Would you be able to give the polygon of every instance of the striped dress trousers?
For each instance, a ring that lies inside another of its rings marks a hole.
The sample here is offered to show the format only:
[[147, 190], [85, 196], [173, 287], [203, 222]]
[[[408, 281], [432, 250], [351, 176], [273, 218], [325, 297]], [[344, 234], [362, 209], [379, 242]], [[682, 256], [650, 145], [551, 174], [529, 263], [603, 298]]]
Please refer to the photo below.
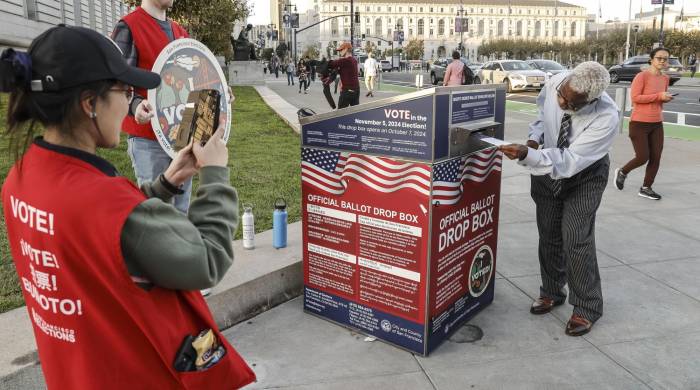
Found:
[[566, 299], [563, 287], [568, 283], [569, 295], [569, 303], [575, 307], [573, 313], [594, 322], [603, 315], [603, 301], [599, 271], [597, 262], [595, 240], [595, 216], [608, 180], [609, 168], [609, 158], [607, 155], [571, 178], [553, 180], [549, 175], [539, 176], [531, 176], [531, 195], [536, 205], [536, 213], [539, 236], [539, 259], [542, 282], [541, 295], [559, 301]]

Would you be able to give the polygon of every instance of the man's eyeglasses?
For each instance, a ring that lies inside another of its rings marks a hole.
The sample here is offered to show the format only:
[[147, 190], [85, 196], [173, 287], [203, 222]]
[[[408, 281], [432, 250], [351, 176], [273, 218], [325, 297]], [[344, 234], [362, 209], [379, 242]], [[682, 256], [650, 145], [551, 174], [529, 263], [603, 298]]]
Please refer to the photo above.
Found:
[[669, 58], [667, 57], [652, 57], [656, 60], [660, 62], [668, 62]]
[[572, 111], [576, 112], [584, 107], [597, 101], [598, 99], [596, 98], [589, 101], [585, 101], [581, 103], [576, 103], [569, 100], [562, 94], [561, 89], [562, 85], [570, 79], [565, 78], [557, 85], [556, 89], [558, 97], [562, 99], [566, 108]]
[[131, 86], [129, 86], [125, 88], [115, 88], [109, 89], [109, 91], [114, 92], [120, 92], [125, 93], [126, 99], [127, 97], [128, 104], [131, 104], [132, 101], [134, 96], [134, 88]]

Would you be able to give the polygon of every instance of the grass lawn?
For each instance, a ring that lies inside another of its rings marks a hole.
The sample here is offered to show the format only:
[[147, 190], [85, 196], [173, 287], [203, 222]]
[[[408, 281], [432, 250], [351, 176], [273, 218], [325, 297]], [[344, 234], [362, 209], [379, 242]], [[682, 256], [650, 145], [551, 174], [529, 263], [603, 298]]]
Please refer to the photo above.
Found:
[[[238, 192], [240, 204], [249, 203], [253, 205], [256, 232], [272, 229], [273, 203], [277, 197], [284, 197], [288, 203], [289, 223], [300, 220], [301, 195], [300, 174], [300, 137], [280, 119], [262, 100], [252, 87], [234, 87], [233, 90], [236, 97], [231, 134], [228, 142], [231, 172], [231, 182]], [[0, 216], [4, 222], [0, 224], [0, 313], [23, 305], [23, 299], [10, 254], [2, 211], [0, 207]], [[133, 171], [126, 150], [126, 140], [123, 135], [120, 147], [110, 150], [102, 150], [98, 154], [110, 161], [125, 176], [134, 181]], [[14, 161], [8, 150], [8, 140], [3, 135], [0, 139], [0, 179], [2, 183]], [[4, 135], [6, 121], [7, 95], [0, 94], [0, 132]], [[241, 238], [241, 228], [236, 232], [236, 240]], [[197, 184], [195, 176], [195, 190]]]

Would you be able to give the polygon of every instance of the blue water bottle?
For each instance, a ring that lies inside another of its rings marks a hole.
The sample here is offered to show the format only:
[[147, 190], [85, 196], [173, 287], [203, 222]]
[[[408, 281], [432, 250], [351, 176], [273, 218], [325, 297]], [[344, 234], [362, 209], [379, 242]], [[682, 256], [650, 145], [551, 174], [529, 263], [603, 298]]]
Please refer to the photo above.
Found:
[[288, 214], [286, 209], [287, 203], [283, 198], [279, 198], [274, 202], [273, 223], [273, 247], [277, 249], [287, 247], [287, 222]]

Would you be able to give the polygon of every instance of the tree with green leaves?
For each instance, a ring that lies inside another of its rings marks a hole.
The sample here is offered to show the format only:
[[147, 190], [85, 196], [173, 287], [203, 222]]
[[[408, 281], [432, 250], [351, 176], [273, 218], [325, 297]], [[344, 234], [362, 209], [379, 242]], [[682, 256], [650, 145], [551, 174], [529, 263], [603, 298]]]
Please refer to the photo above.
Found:
[[418, 60], [423, 58], [424, 54], [424, 41], [417, 39], [411, 39], [408, 43], [404, 49], [405, 54], [407, 59], [412, 60]]
[[265, 48], [262, 52], [261, 57], [266, 61], [270, 61], [274, 52], [274, 49], [270, 48]]
[[[191, 37], [203, 43], [216, 55], [222, 55], [229, 59], [233, 57], [233, 52], [230, 41], [233, 26], [236, 21], [245, 20], [250, 13], [250, 7], [247, 0], [175, 0], [173, 6], [168, 12], [168, 17], [175, 21], [187, 30]], [[140, 6], [140, 0], [124, 0], [125, 4], [131, 6]]]
[[275, 51], [276, 51], [277, 54], [279, 58], [285, 58], [288, 50], [288, 47], [286, 43], [284, 42], [280, 42]]
[[372, 41], [366, 40], [365, 43], [364, 49], [366, 53], [375, 52], [373, 53], [378, 54], [376, 44], [375, 45]]
[[320, 54], [320, 53], [316, 45], [311, 44], [307, 46], [302, 54], [302, 57], [308, 57], [311, 59], [318, 59]]
[[329, 42], [326, 48], [327, 58], [329, 59], [333, 57], [333, 54], [335, 54], [336, 46], [336, 42], [334, 41], [329, 41]]

